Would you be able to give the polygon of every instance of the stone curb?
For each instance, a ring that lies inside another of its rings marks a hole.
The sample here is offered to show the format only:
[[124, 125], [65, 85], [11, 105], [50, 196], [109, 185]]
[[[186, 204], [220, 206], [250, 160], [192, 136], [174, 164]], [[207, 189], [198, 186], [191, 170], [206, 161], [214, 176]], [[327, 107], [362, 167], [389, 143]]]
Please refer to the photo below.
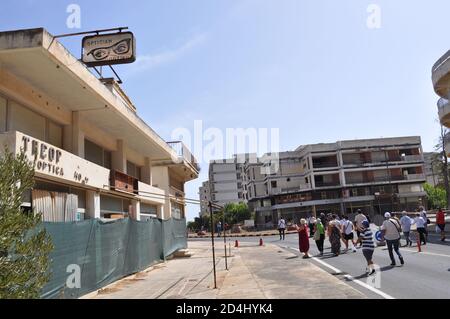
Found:
[[[250, 237], [262, 237], [273, 236], [277, 236], [279, 235], [278, 231], [277, 233], [269, 233], [257, 234], [253, 233], [249, 234], [232, 234], [225, 236], [228, 238]], [[202, 236], [196, 235], [188, 235], [188, 238], [211, 238], [211, 236], [209, 235]], [[293, 234], [297, 233], [297, 231], [287, 231], [286, 234]], [[223, 238], [223, 236], [218, 237], [216, 236], [213, 238]]]

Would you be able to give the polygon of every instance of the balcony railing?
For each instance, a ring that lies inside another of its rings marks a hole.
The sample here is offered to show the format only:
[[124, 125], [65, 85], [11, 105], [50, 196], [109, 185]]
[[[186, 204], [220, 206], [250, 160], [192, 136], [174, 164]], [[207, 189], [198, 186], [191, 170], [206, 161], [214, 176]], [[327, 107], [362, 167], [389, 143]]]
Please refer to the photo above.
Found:
[[438, 108], [439, 112], [443, 111], [445, 107], [449, 104], [449, 100], [444, 98], [440, 98], [437, 103]]
[[186, 146], [185, 146], [183, 142], [179, 141], [176, 141], [172, 142], [167, 142], [167, 143], [177, 154], [179, 158], [184, 160], [190, 164], [195, 168], [197, 172], [200, 172], [200, 167], [196, 159]]
[[423, 174], [409, 174], [407, 175], [403, 175], [387, 176], [383, 176], [375, 177], [372, 179], [350, 178], [346, 177], [346, 183], [349, 184], [362, 184], [378, 182], [392, 182], [397, 181], [412, 180], [416, 180], [425, 179], [425, 175]]
[[334, 187], [334, 186], [338, 187], [340, 186], [340, 182], [317, 182], [316, 180], [315, 185], [317, 187]]

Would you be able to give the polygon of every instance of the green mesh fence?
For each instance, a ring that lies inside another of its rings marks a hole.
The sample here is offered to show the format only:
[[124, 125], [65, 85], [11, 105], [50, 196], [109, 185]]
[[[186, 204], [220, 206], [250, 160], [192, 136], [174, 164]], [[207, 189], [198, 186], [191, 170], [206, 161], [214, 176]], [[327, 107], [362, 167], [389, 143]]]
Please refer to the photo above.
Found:
[[[185, 219], [177, 220], [173, 219], [164, 221], [157, 219], [141, 222], [128, 219], [122, 219], [109, 222], [103, 222], [99, 220], [90, 220], [74, 223], [45, 223], [44, 226], [52, 238], [55, 248], [51, 254], [51, 279], [43, 289], [42, 298], [76, 298], [105, 286], [123, 277], [143, 270], [155, 263], [161, 262], [165, 258], [177, 250], [187, 247], [186, 226]], [[81, 277], [79, 288], [74, 287], [76, 282], [73, 275], [79, 270]]]

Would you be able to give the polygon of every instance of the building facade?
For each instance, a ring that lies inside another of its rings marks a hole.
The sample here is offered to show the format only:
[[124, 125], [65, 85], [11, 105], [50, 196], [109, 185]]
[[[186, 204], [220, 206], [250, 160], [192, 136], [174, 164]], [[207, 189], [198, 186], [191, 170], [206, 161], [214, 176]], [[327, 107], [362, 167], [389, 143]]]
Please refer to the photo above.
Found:
[[[448, 51], [433, 65], [432, 72], [432, 81], [434, 89], [436, 93], [440, 98], [437, 103], [440, 122], [444, 127], [450, 128], [450, 51]], [[445, 149], [448, 157], [450, 157], [450, 135], [447, 135], [445, 139]]]
[[[281, 216], [288, 220], [298, 222], [300, 218], [315, 215], [322, 212], [345, 213], [350, 215], [358, 208], [372, 215], [381, 215], [386, 211], [413, 210], [426, 202], [423, 186], [426, 180], [423, 154], [420, 137], [398, 137], [377, 139], [342, 141], [334, 143], [306, 145], [298, 147], [295, 151], [264, 155], [256, 160], [244, 162], [242, 179], [244, 194], [243, 199], [255, 213], [257, 227], [261, 229], [274, 227]], [[214, 196], [223, 200], [241, 200], [237, 186], [237, 170], [233, 164], [229, 168], [234, 178], [229, 192], [224, 193], [216, 187]], [[209, 171], [215, 171], [213, 162]]]
[[200, 212], [199, 216], [202, 217], [210, 214], [209, 207], [209, 203], [211, 200], [210, 184], [209, 181], [205, 181], [199, 189], [200, 208]]
[[259, 228], [273, 227], [280, 217], [297, 222], [300, 218], [317, 215], [322, 212], [345, 213], [350, 215], [358, 208], [372, 215], [380, 215], [386, 211], [412, 210], [425, 203], [426, 194], [422, 188], [425, 181], [424, 162], [420, 137], [399, 137], [378, 139], [343, 141], [332, 143], [300, 146], [295, 152], [280, 153], [280, 161], [279, 170], [259, 180], [259, 193], [250, 192], [249, 203], [256, 213], [256, 223]]
[[7, 147], [16, 153], [24, 151], [30, 160], [35, 160], [35, 187], [24, 198], [24, 206], [44, 214], [44, 220], [57, 222], [80, 220], [92, 218], [119, 218], [128, 217], [138, 220], [154, 217], [164, 219], [185, 217], [184, 183], [198, 177], [199, 167], [187, 148], [180, 142], [166, 142], [139, 117], [136, 108], [114, 79], [98, 79], [51, 35], [43, 28], [0, 33], [0, 144]]

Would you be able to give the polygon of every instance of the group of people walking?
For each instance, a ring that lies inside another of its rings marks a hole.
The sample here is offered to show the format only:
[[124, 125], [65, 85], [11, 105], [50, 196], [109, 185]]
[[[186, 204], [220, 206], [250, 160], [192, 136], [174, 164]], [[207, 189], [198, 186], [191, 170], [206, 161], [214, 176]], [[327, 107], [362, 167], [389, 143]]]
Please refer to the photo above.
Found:
[[[371, 222], [369, 216], [358, 210], [353, 222], [344, 215], [340, 218], [334, 214], [327, 214], [321, 213], [318, 218], [312, 217], [305, 219], [301, 219], [299, 224], [295, 226], [299, 235], [299, 250], [303, 254], [303, 258], [310, 258], [309, 251], [310, 247], [309, 242], [309, 238], [313, 238], [321, 257], [324, 253], [324, 242], [327, 234], [331, 248], [331, 253], [335, 256], [340, 256], [344, 244], [344, 253], [350, 249], [355, 253], [357, 249], [358, 244], [368, 265], [366, 269], [368, 275], [375, 273], [373, 258], [375, 247], [374, 234], [370, 226]], [[381, 232], [381, 240], [385, 240], [391, 262], [391, 266], [396, 266], [395, 252], [401, 265], [406, 264], [400, 250], [401, 245], [400, 242], [403, 232], [406, 242], [406, 246], [412, 246], [411, 233], [412, 225], [416, 225], [417, 231], [420, 236], [420, 244], [426, 245], [428, 233], [427, 226], [430, 222], [424, 208], [420, 207], [414, 217], [411, 217], [405, 212], [397, 214], [386, 212], [384, 216], [384, 220], [380, 228]], [[441, 233], [441, 241], [445, 241], [445, 212], [440, 209], [436, 215], [436, 231]], [[278, 226], [280, 233], [280, 240], [285, 238], [286, 221], [281, 217]], [[356, 231], [356, 239], [354, 234]]]

